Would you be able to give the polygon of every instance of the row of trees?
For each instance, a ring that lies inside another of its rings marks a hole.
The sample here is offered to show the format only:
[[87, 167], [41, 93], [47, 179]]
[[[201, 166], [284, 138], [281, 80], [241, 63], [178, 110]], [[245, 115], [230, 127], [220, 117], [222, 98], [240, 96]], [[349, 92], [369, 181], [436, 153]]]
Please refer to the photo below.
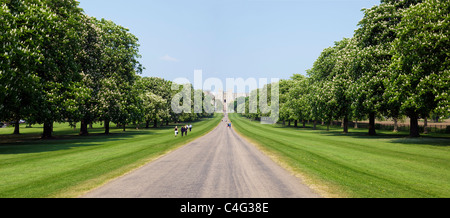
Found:
[[172, 82], [157, 78], [143, 78], [139, 76], [143, 69], [138, 60], [140, 58], [138, 39], [125, 28], [111, 21], [90, 17], [84, 13], [75, 0], [0, 0], [0, 43], [0, 121], [12, 121], [16, 122], [14, 134], [19, 134], [19, 119], [25, 119], [30, 123], [43, 124], [43, 138], [52, 137], [53, 122], [81, 123], [80, 134], [88, 134], [87, 125], [96, 122], [104, 122], [105, 133], [109, 133], [109, 123], [113, 122], [124, 126], [128, 123], [136, 123], [145, 122], [147, 127], [150, 121], [157, 123], [181, 120], [193, 120], [207, 114], [187, 114], [175, 115], [170, 112], [170, 100], [174, 93], [171, 89]]
[[[333, 47], [327, 48], [323, 51], [307, 74], [309, 76], [294, 75], [291, 80], [283, 80], [279, 82], [280, 96], [280, 120], [315, 120], [329, 123], [333, 120], [342, 120], [344, 124], [344, 132], [348, 132], [348, 120], [369, 120], [369, 135], [376, 135], [375, 118], [382, 116], [392, 118], [396, 121], [399, 117], [406, 116], [410, 118], [410, 136], [415, 137], [419, 136], [418, 119], [422, 118], [426, 119], [432, 114], [444, 117], [450, 115], [450, 37], [450, 2], [437, 0], [404, 0], [400, 1], [390, 0], [383, 0], [380, 5], [364, 10], [364, 18], [359, 22], [357, 30], [352, 38], [345, 38], [335, 43]], [[249, 117], [257, 118], [263, 114], [248, 114]]]

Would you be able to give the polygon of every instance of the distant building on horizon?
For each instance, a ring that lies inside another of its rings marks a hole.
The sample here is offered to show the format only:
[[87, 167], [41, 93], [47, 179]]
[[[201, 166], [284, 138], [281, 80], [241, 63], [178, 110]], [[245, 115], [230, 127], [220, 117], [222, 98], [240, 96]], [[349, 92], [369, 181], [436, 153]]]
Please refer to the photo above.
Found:
[[237, 98], [242, 97], [248, 97], [251, 95], [248, 93], [234, 93], [230, 90], [226, 91], [224, 91], [220, 89], [219, 92], [215, 93], [210, 91], [204, 91], [205, 95], [209, 95], [213, 97], [214, 105], [217, 109], [218, 105], [217, 104], [218, 102], [222, 103], [223, 107], [223, 112], [226, 113], [230, 110], [228, 110], [228, 105], [233, 102], [236, 101]]

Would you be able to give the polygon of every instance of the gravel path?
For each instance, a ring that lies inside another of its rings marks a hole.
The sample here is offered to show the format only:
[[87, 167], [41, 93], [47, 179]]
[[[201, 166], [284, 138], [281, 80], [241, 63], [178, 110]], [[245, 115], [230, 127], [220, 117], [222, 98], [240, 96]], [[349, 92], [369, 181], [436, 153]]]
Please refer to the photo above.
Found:
[[306, 186], [302, 184], [300, 180], [278, 165], [241, 137], [231, 128], [226, 128], [226, 123], [222, 122], [219, 126], [206, 135], [134, 171], [90, 192], [82, 197], [91, 198], [316, 198], [320, 196]]

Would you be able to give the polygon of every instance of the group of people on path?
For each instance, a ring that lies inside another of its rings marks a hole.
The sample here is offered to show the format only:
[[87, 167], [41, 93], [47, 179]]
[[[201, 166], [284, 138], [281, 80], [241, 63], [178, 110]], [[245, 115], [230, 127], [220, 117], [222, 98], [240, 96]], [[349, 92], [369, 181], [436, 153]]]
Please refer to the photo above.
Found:
[[[225, 121], [227, 126], [227, 128], [231, 128], [231, 121], [228, 122], [227, 118]], [[224, 121], [223, 118], [222, 121]]]
[[[190, 124], [188, 125], [182, 126], [181, 129], [181, 134], [182, 136], [185, 135], [187, 136], [188, 130], [191, 131], [192, 129], [192, 124]], [[178, 128], [176, 125], [175, 130], [175, 138], [178, 134]]]

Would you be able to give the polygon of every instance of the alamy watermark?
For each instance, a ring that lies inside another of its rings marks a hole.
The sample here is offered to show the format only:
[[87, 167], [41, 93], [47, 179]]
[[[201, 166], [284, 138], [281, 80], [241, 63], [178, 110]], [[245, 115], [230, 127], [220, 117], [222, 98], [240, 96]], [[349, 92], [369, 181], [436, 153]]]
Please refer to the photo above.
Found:
[[[225, 84], [218, 78], [208, 78], [204, 80], [202, 70], [194, 70], [194, 83], [192, 83], [186, 78], [178, 78], [174, 80], [171, 89], [179, 92], [172, 97], [171, 106], [174, 113], [193, 113], [201, 113], [204, 111], [208, 113], [248, 113], [252, 114], [260, 112], [262, 116], [261, 121], [262, 124], [275, 124], [279, 119], [279, 78], [272, 78], [269, 84], [267, 78], [248, 78], [244, 80], [243, 78], [227, 78]], [[246, 97], [249, 98], [246, 105]], [[192, 87], [196, 87], [195, 91]], [[235, 101], [237, 106], [235, 107]]]

